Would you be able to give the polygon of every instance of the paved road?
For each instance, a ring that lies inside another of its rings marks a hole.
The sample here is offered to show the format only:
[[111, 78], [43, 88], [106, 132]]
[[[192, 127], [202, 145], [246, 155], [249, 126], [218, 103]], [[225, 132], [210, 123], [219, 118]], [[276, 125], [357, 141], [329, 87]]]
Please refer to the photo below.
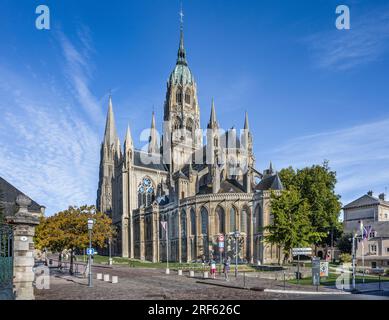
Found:
[[[172, 269], [170, 275], [166, 275], [162, 269], [136, 268], [130, 268], [126, 266], [110, 266], [98, 266], [93, 268], [94, 276], [98, 272], [118, 276], [119, 284], [114, 284], [94, 279], [92, 288], [87, 287], [87, 279], [74, 277], [56, 271], [52, 268], [50, 279], [50, 289], [42, 290], [36, 290], [36, 300], [43, 300], [137, 300], [174, 300], [178, 299], [199, 300], [235, 300], [244, 299], [248, 300], [283, 299], [317, 299], [319, 296], [314, 296], [279, 293], [274, 293], [221, 287], [197, 282], [201, 278], [191, 278], [187, 275], [179, 276]], [[279, 281], [261, 279], [251, 277], [246, 279], [246, 287], [257, 287], [276, 289], [283, 289], [283, 283]], [[233, 276], [228, 284], [234, 286], [244, 286], [243, 276], [236, 280]], [[286, 289], [299, 289], [310, 290], [305, 286], [300, 286], [286, 284]], [[206, 281], [221, 284], [227, 284], [220, 276], [220, 279]], [[331, 291], [329, 288], [320, 290]], [[338, 299], [339, 295], [333, 298]], [[326, 295], [326, 299], [331, 297]]]

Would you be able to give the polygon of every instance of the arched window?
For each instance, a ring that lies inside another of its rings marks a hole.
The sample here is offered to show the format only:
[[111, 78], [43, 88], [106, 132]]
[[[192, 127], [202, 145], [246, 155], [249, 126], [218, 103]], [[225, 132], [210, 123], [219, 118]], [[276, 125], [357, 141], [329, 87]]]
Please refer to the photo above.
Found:
[[236, 209], [233, 207], [231, 207], [230, 212], [230, 231], [232, 232], [237, 231], [236, 228], [237, 227], [236, 222], [237, 218], [236, 220]]
[[218, 206], [216, 210], [217, 215], [219, 223], [219, 233], [225, 234], [225, 213], [223, 208], [219, 206]]
[[176, 102], [179, 104], [183, 103], [182, 102], [182, 91], [180, 90], [179, 89], [176, 93]]
[[204, 234], [208, 234], [208, 212], [206, 208], [204, 207], [202, 207], [201, 210], [201, 233]]
[[190, 211], [191, 227], [191, 235], [196, 235], [196, 215], [194, 210], [193, 207]]
[[257, 230], [255, 230], [256, 232], [260, 231], [260, 228], [262, 228], [264, 223], [263, 218], [263, 211], [261, 206], [259, 204], [256, 209], [257, 214], [256, 221], [257, 226]]
[[240, 224], [240, 231], [247, 234], [248, 233], [247, 226], [247, 209], [245, 208], [241, 211]]
[[193, 136], [191, 135], [193, 135], [193, 131], [194, 125], [193, 120], [189, 118], [186, 123], [186, 127], [187, 135]]
[[186, 211], [184, 210], [182, 210], [181, 215], [181, 237], [184, 238], [186, 237], [186, 232], [187, 222]]
[[142, 207], [143, 206], [147, 207], [151, 205], [154, 199], [155, 194], [154, 192], [154, 188], [152, 182], [150, 178], [144, 177], [138, 187], [138, 207]]
[[191, 102], [191, 92], [188, 88], [188, 90], [186, 90], [185, 95], [185, 102], [186, 104], [190, 104]]

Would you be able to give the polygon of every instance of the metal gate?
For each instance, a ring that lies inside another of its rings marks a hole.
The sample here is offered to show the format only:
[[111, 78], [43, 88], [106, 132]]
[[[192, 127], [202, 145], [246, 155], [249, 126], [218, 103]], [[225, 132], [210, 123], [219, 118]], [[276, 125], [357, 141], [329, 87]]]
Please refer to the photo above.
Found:
[[5, 224], [0, 224], [0, 295], [8, 290], [12, 292], [13, 276], [13, 233], [12, 226]]

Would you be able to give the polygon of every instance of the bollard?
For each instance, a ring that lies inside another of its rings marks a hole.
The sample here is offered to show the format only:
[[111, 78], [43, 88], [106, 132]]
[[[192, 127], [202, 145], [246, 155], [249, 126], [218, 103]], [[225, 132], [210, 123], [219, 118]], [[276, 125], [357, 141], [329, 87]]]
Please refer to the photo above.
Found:
[[170, 274], [170, 268], [169, 270], [167, 267], [166, 272], [167, 275]]
[[181, 276], [182, 276], [182, 270], [180, 270], [182, 269], [178, 270], [178, 275]]
[[190, 270], [189, 272], [189, 276], [192, 277], [196, 276], [195, 275], [195, 274], [194, 270]]
[[118, 276], [112, 276], [112, 281], [110, 281], [114, 284], [118, 283]]
[[97, 273], [96, 276], [97, 276], [97, 280], [102, 280], [103, 278], [103, 274], [101, 273]]
[[109, 282], [110, 280], [110, 275], [108, 274], [104, 274], [104, 280], [105, 282]]
[[285, 270], [283, 273], [284, 286], [284, 290], [286, 290], [286, 279]]
[[208, 272], [206, 271], [204, 271], [203, 276], [203, 278], [208, 278]]

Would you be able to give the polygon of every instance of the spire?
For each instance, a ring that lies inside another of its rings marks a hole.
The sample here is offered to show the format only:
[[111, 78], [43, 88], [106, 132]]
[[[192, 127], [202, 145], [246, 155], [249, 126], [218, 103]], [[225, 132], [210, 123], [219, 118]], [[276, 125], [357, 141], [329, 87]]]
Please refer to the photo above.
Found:
[[273, 172], [273, 168], [272, 161], [270, 161], [269, 169], [269, 173], [272, 174], [273, 174], [274, 170]]
[[148, 151], [150, 153], [157, 153], [159, 152], [158, 149], [157, 137], [155, 125], [155, 115], [153, 111], [152, 115], [152, 119], [150, 133]]
[[177, 58], [177, 64], [186, 65], [187, 65], [186, 56], [186, 52], [184, 46], [184, 42], [183, 23], [183, 18], [184, 16], [182, 6], [182, 2], [181, 5], [181, 9], [179, 14], [180, 16], [180, 40], [178, 53]]
[[126, 151], [133, 147], [133, 142], [130, 129], [130, 126], [128, 125], [125, 138], [124, 145], [125, 151]]
[[249, 131], [249, 129], [250, 131], [249, 126], [248, 114], [246, 110], [245, 116], [244, 129]]
[[214, 99], [212, 97], [212, 100], [211, 113], [209, 122], [208, 127], [209, 129], [214, 128], [218, 127], [217, 126], [216, 115], [214, 103]]
[[110, 146], [115, 143], [116, 143], [117, 134], [115, 124], [113, 109], [112, 102], [112, 98], [110, 94], [109, 99], [109, 103], [107, 115], [105, 130], [104, 139], [104, 144]]

